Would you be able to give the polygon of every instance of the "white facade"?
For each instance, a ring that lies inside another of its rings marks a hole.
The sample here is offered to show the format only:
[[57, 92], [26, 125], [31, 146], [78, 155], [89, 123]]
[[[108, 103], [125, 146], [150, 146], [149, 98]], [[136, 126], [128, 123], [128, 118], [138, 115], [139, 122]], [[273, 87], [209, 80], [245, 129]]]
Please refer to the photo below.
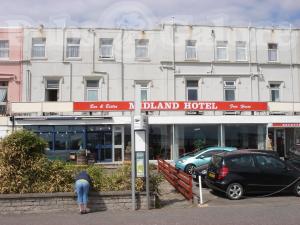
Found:
[[[136, 83], [140, 87], [144, 100], [153, 101], [186, 101], [190, 100], [207, 101], [229, 101], [269, 102], [284, 103], [289, 104], [289, 110], [285, 110], [287, 105], [283, 106], [276, 105], [274, 112], [239, 112], [240, 116], [224, 116], [225, 112], [220, 111], [216, 112], [206, 111], [194, 118], [182, 112], [152, 112], [149, 121], [153, 124], [171, 125], [173, 138], [170, 142], [171, 154], [170, 159], [177, 158], [180, 150], [180, 141], [176, 141], [176, 136], [185, 131], [176, 131], [176, 125], [183, 124], [215, 124], [219, 126], [219, 137], [223, 133], [221, 124], [264, 124], [266, 128], [273, 122], [292, 123], [300, 123], [299, 111], [300, 93], [300, 30], [294, 29], [276, 29], [248, 27], [234, 27], [184, 26], [176, 25], [162, 25], [159, 29], [147, 30], [68, 28], [63, 29], [47, 28], [38, 29], [34, 28], [25, 28], [24, 34], [23, 103], [41, 103], [49, 101], [66, 102], [74, 102], [89, 101], [89, 98], [99, 101], [134, 101]], [[117, 116], [123, 116], [124, 124], [128, 124], [129, 112], [96, 113], [92, 115], [101, 115], [112, 116], [112, 121], [106, 122], [93, 120], [94, 124], [109, 124], [122, 125]], [[54, 104], [47, 110], [43, 109], [34, 111], [36, 116], [53, 112], [60, 112], [60, 115], [81, 115]], [[33, 49], [33, 41], [38, 38], [44, 40], [44, 50], [38, 49]], [[38, 124], [40, 122], [16, 121], [18, 125]], [[58, 120], [50, 123], [58, 125], [69, 124], [69, 121]], [[259, 131], [259, 140], [265, 142], [266, 132]], [[92, 122], [80, 121], [75, 124], [87, 124]], [[122, 149], [124, 153], [127, 144], [123, 141]], [[225, 144], [224, 136], [218, 144]], [[270, 114], [276, 114], [285, 115], [275, 117]], [[22, 110], [14, 112], [22, 113]]]

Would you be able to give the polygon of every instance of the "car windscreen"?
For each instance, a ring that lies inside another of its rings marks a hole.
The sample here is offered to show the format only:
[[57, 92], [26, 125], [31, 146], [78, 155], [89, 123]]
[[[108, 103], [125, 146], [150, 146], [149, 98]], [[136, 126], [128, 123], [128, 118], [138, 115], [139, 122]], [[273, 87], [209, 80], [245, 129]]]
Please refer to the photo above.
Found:
[[191, 156], [192, 157], [197, 155], [207, 150], [208, 149], [199, 149], [201, 150], [197, 150], [190, 153], [186, 154], [186, 156]]

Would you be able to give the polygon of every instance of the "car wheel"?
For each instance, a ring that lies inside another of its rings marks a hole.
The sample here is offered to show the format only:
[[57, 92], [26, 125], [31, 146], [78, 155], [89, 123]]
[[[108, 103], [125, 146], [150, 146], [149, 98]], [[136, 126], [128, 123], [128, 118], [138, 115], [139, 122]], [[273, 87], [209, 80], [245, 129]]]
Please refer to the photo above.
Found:
[[233, 183], [231, 184], [227, 187], [226, 194], [228, 198], [232, 200], [236, 200], [240, 199], [243, 195], [243, 188], [241, 184], [237, 183]]
[[196, 167], [196, 166], [192, 164], [188, 164], [185, 169], [185, 172], [189, 174], [190, 175], [192, 175], [193, 171]]
[[298, 181], [295, 186], [294, 188], [294, 192], [296, 196], [300, 197], [300, 181]]

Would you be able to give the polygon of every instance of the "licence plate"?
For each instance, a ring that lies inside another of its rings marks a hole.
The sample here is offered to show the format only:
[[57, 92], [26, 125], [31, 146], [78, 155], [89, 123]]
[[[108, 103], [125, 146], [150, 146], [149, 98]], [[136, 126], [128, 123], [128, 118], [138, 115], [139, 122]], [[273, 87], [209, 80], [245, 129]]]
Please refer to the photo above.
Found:
[[209, 177], [214, 178], [215, 178], [215, 174], [210, 172], [208, 174]]

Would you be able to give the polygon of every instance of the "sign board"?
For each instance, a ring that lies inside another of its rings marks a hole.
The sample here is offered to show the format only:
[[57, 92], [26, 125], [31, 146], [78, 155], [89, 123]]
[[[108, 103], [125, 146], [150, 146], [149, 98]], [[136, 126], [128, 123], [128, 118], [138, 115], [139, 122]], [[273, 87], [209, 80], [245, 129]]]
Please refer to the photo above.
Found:
[[136, 130], [134, 131], [135, 139], [135, 151], [141, 151], [145, 152], [146, 150], [146, 131], [144, 130]]
[[136, 156], [136, 177], [145, 177], [145, 152], [135, 152]]
[[[268, 106], [267, 102], [226, 102], [204, 101], [205, 102], [195, 101], [191, 102], [187, 101], [145, 101], [141, 103], [141, 110], [144, 111], [268, 111]], [[133, 111], [135, 108], [134, 103], [129, 101], [113, 102], [108, 101], [106, 102], [73, 102], [73, 111]]]
[[300, 123], [272, 123], [272, 127], [300, 127]]

